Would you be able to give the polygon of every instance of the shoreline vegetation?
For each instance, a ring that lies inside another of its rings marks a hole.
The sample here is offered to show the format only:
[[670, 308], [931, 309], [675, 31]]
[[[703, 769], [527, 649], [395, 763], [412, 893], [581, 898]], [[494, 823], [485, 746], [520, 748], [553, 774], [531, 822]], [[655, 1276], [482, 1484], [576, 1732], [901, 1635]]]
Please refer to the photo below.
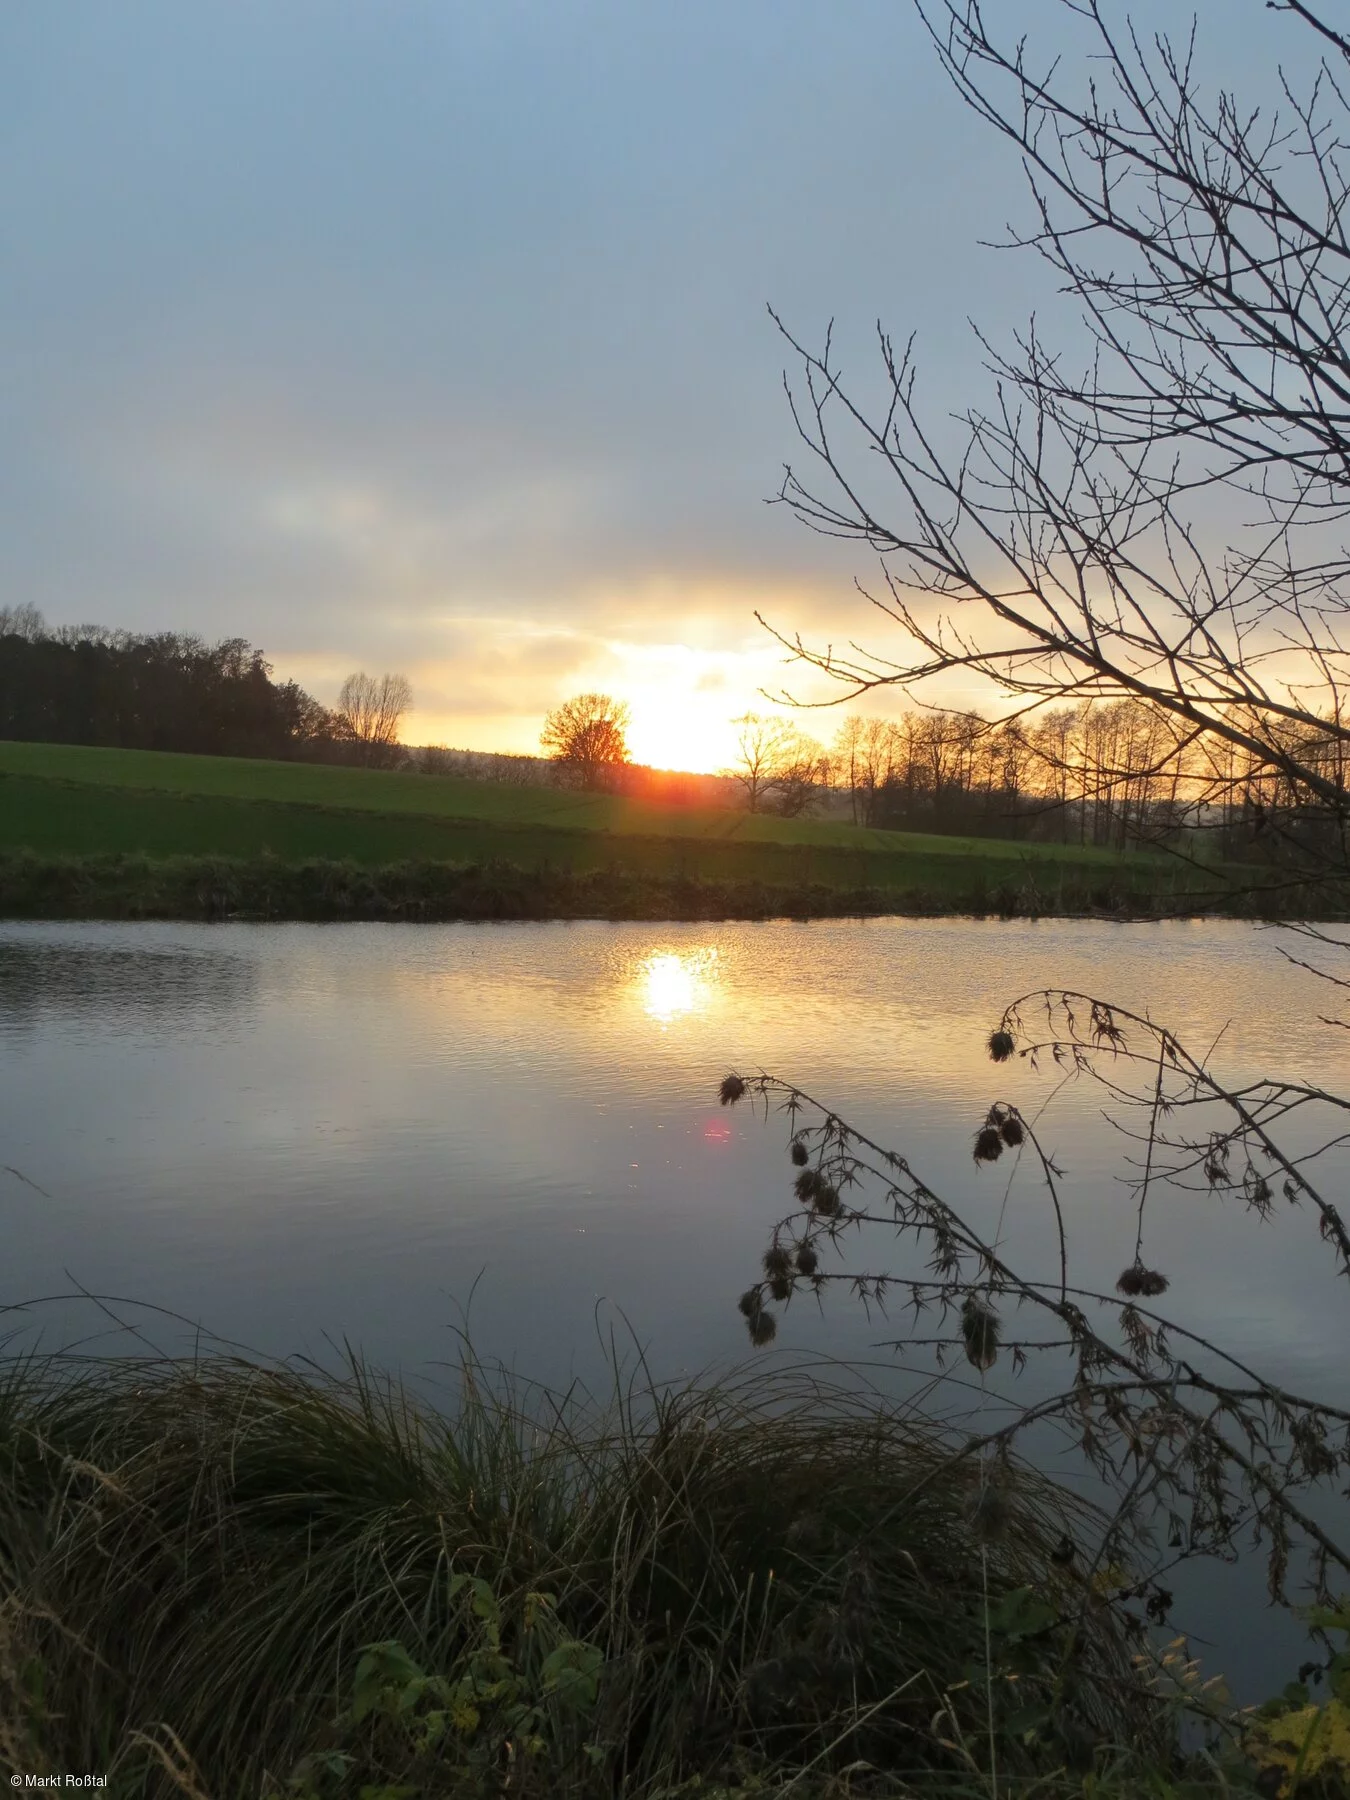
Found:
[[1062, 1544], [1092, 1545], [1093, 1509], [1029, 1467], [1009, 1465], [994, 1506], [961, 1436], [886, 1408], [831, 1370], [764, 1361], [714, 1383], [665, 1389], [617, 1380], [609, 1403], [548, 1394], [465, 1360], [454, 1402], [440, 1413], [356, 1362], [339, 1375], [208, 1352], [188, 1362], [127, 1356], [22, 1358], [9, 1353], [0, 1377], [0, 1763], [35, 1774], [95, 1768], [115, 1795], [290, 1795], [293, 1800], [457, 1800], [484, 1794], [659, 1800], [989, 1795], [993, 1762], [1000, 1794], [1135, 1796], [1137, 1775], [1181, 1772], [1176, 1699], [1161, 1663]]
[[[965, 916], [1017, 919], [1090, 917], [1136, 920], [1202, 916], [1278, 918], [1280, 895], [1192, 888], [1176, 877], [1167, 884], [1132, 881], [1113, 869], [1086, 874], [1054, 864], [993, 869], [953, 857], [930, 884], [901, 887], [725, 878], [615, 866], [579, 870], [548, 865], [532, 868], [492, 861], [461, 864], [423, 859], [369, 866], [346, 860], [138, 854], [51, 855], [0, 850], [0, 917], [8, 920], [435, 923], [479, 921], [686, 921]], [[1296, 896], [1301, 917], [1307, 917], [1307, 891]]]

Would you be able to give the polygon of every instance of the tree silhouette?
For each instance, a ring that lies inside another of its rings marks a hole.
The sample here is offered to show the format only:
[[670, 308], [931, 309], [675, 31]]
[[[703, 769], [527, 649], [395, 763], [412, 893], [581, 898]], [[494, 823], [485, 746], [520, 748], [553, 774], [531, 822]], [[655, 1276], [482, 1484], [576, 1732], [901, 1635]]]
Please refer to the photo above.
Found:
[[732, 721], [739, 729], [737, 760], [724, 772], [741, 785], [749, 812], [756, 813], [771, 807], [787, 816], [799, 816], [815, 801], [828, 778], [827, 760], [821, 746], [785, 719], [748, 713]]
[[625, 734], [632, 717], [628, 706], [603, 693], [587, 692], [565, 701], [547, 715], [539, 741], [565, 775], [587, 791], [611, 786], [616, 772], [630, 761]]
[[356, 747], [358, 759], [369, 766], [387, 766], [397, 749], [402, 718], [412, 705], [412, 692], [407, 677], [389, 672], [377, 678], [361, 671], [348, 676], [341, 689], [335, 715], [341, 735]]

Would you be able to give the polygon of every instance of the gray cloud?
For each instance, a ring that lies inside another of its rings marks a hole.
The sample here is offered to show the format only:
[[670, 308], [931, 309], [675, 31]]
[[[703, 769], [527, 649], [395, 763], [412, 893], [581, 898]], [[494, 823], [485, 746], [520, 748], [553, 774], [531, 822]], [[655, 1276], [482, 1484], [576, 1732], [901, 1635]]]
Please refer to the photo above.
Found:
[[[919, 331], [927, 391], [940, 415], [979, 393], [967, 313], [998, 330], [1047, 298], [1036, 267], [976, 247], [1022, 205], [1016, 169], [941, 87], [913, 12], [891, 0], [697, 0], [637, 7], [619, 0], [408, 0], [404, 3], [126, 0], [116, 8], [8, 8], [0, 19], [0, 203], [6, 222], [0, 366], [10, 425], [0, 444], [0, 566], [8, 602], [34, 601], [53, 617], [248, 635], [297, 671], [396, 660], [467, 721], [589, 669], [623, 666], [621, 643], [749, 654], [755, 604], [782, 605], [784, 622], [833, 634], [864, 618], [849, 585], [865, 564], [762, 504], [796, 445], [779, 383], [784, 351], [763, 310], [770, 298], [809, 337], [837, 315], [840, 346], [864, 382], [875, 370], [872, 321]], [[1050, 42], [1063, 20], [1049, 0], [1030, 0], [1018, 13]], [[1269, 24], [1254, 0], [1249, 45], [1224, 55], [1264, 57]]]

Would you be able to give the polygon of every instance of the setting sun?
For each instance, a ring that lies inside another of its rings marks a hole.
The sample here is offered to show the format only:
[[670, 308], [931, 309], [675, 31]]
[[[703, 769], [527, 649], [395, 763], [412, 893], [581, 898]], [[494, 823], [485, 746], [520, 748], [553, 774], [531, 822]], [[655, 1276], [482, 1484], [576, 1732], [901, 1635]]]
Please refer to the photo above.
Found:
[[634, 762], [655, 768], [707, 774], [725, 769], [735, 758], [736, 734], [734, 719], [748, 710], [760, 710], [766, 705], [758, 689], [772, 678], [775, 669], [762, 646], [717, 651], [679, 644], [613, 646], [623, 668], [611, 681], [610, 691], [627, 703], [632, 713], [627, 746]]
[[704, 774], [717, 773], [734, 760], [735, 729], [725, 714], [725, 699], [683, 694], [669, 697], [647, 693], [633, 703], [633, 719], [628, 734], [630, 753], [634, 762], [654, 768]]

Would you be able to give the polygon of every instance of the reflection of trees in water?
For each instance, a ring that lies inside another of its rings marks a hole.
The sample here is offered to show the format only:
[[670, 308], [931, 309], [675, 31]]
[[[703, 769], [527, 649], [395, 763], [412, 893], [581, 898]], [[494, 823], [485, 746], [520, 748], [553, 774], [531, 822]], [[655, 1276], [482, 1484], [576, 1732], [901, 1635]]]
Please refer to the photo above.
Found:
[[33, 1020], [45, 1013], [77, 1013], [93, 1022], [110, 1019], [161, 1022], [237, 1010], [250, 1003], [257, 989], [257, 969], [249, 960], [217, 951], [107, 943], [20, 939], [0, 942], [0, 1019], [8, 1026]]

